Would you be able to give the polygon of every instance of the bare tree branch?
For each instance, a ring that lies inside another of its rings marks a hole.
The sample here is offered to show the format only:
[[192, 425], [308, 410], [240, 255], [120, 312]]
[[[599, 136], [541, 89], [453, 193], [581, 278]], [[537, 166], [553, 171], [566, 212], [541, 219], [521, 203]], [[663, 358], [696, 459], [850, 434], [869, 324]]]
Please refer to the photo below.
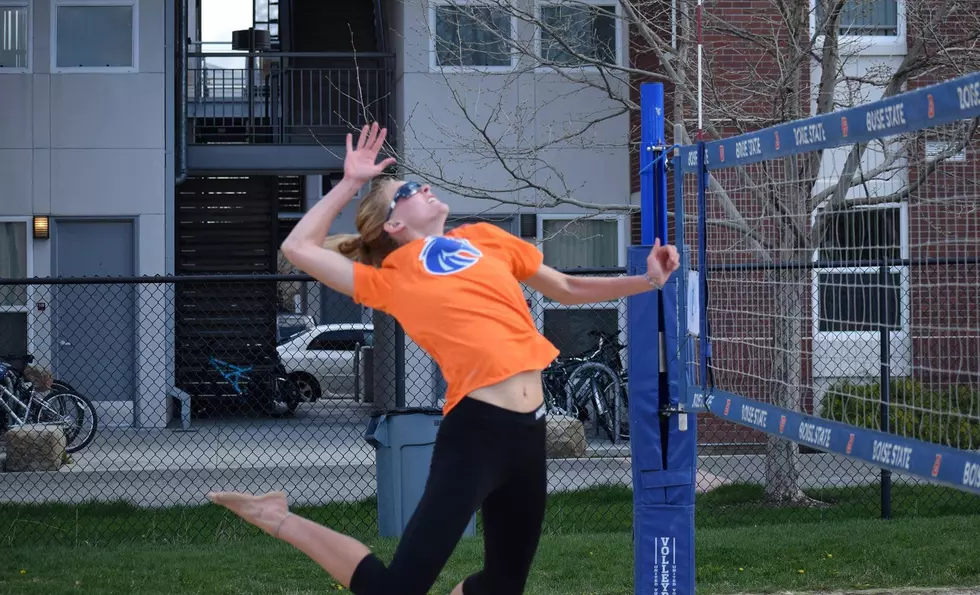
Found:
[[[595, 28], [572, 17], [545, 18], [530, 0], [487, 0], [505, 22], [518, 22], [517, 30], [503, 41], [482, 33], [471, 39], [460, 33], [445, 51], [456, 57], [505, 48], [516, 66], [497, 72], [430, 72], [434, 87], [447, 98], [451, 117], [429, 110], [426, 105], [413, 106], [405, 122], [428, 119], [427, 125], [407, 128], [400, 140], [413, 148], [399, 155], [399, 166], [462, 197], [477, 199], [487, 212], [500, 207], [575, 208], [580, 218], [637, 211], [629, 196], [586, 196], [586, 187], [570, 181], [576, 172], [563, 170], [549, 155], [566, 148], [599, 152], [611, 147], [620, 150], [635, 142], [635, 124], [621, 125], [638, 111], [639, 84], [649, 81], [664, 81], [672, 98], [673, 142], [690, 145], [696, 131], [708, 139], [723, 138], [865, 102], [871, 88], [886, 98], [901, 92], [917, 77], [940, 77], [980, 69], [980, 22], [974, 1], [957, 0], [906, 1], [909, 46], [898, 67], [853, 67], [861, 49], [841, 25], [850, 0], [817, 0], [821, 17], [812, 19], [810, 3], [799, 0], [766, 0], [738, 19], [710, 4], [703, 23], [708, 42], [704, 53], [703, 96], [697, 94], [693, 0], [677, 0], [676, 36], [667, 35], [663, 3], [641, 0], [618, 0], [620, 26], [628, 35], [628, 60], [610, 60], [595, 37]], [[709, 172], [707, 224], [729, 243], [761, 263], [808, 258], [821, 244], [829, 217], [812, 217], [817, 209], [825, 214], [857, 207], [916, 199], [944, 164], [971, 143], [978, 129], [975, 120], [926, 163], [914, 162], [919, 148], [916, 138], [888, 139], [830, 150], [820, 150], [746, 167], [728, 168]], [[806, 299], [807, 276], [802, 272], [773, 272], [768, 279], [777, 306], [785, 311], [773, 320], [772, 390], [777, 404], [796, 409], [802, 401], [803, 364], [798, 352], [803, 335], [803, 314], [792, 314]], [[776, 437], [767, 444], [767, 498], [790, 500], [802, 498], [794, 463], [797, 452]], [[461, 1], [456, 5], [487, 32], [495, 27], [493, 19], [465, 8], [472, 5]], [[629, 130], [629, 138], [604, 138], [598, 133], [611, 123]], [[583, 97], [581, 113], [554, 114], [579, 109], [562, 102], [575, 93]], [[546, 99], [543, 86], [557, 80], [567, 89]], [[701, 101], [705, 130], [698, 131], [693, 115]], [[579, 234], [581, 229], [570, 223], [551, 233]], [[593, 5], [570, 0], [563, 5], [591, 10]], [[494, 172], [481, 180], [472, 173], [482, 170]], [[824, 172], [846, 155], [841, 168]], [[437, 138], [421, 138], [422, 130], [432, 131]], [[904, 177], [913, 168], [916, 177], [906, 184]], [[880, 187], [902, 180], [901, 189]], [[542, 34], [551, 52], [542, 54]], [[433, 36], [427, 17], [421, 27]], [[470, 166], [461, 173], [453, 170], [460, 164]], [[400, 0], [423, 6], [424, 0]]]
[[[902, 91], [908, 81], [920, 69], [919, 62], [926, 49], [929, 38], [923, 35], [916, 38], [915, 43], [909, 48], [905, 57], [885, 87], [881, 98], [891, 97]], [[863, 158], [867, 147], [867, 143], [862, 143], [855, 146], [850, 153], [841, 172], [828, 206], [829, 210], [838, 210], [843, 203], [851, 186], [848, 182], [853, 180], [856, 172]], [[940, 23], [945, 22], [956, 5], [957, 0], [945, 0], [941, 8], [934, 13], [927, 25], [922, 29], [935, 31]], [[816, 245], [822, 235], [825, 224], [825, 218], [817, 218], [810, 233], [810, 245]]]

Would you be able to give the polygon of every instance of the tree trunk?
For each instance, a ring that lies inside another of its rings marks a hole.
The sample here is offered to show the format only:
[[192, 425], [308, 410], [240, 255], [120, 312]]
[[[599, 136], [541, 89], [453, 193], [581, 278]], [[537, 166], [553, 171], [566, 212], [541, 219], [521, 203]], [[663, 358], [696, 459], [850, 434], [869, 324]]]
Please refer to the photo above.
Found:
[[[768, 285], [773, 288], [773, 367], [771, 377], [774, 405], [792, 411], [800, 411], [803, 378], [802, 345], [805, 301], [809, 296], [809, 271], [803, 268], [775, 268], [768, 273]], [[801, 179], [798, 160], [792, 157], [782, 160], [782, 181], [773, 180], [775, 196], [779, 196], [780, 208], [773, 213], [780, 224], [777, 229], [778, 257], [775, 262], [788, 263], [798, 262], [809, 257], [805, 237], [801, 239], [795, 232], [794, 226], [798, 220], [805, 216], [811, 185], [808, 175]], [[796, 444], [777, 435], [767, 434], [765, 501], [774, 504], [789, 504], [806, 502], [806, 497], [799, 488], [798, 451]]]
[[[774, 405], [794, 411], [799, 411], [801, 402], [802, 368], [801, 348], [803, 324], [802, 307], [806, 294], [804, 290], [808, 271], [801, 269], [770, 271], [768, 282], [774, 288], [775, 316], [773, 321], [774, 353], [772, 381], [774, 385]], [[767, 434], [765, 501], [779, 504], [800, 502], [807, 499], [799, 487], [799, 472], [797, 466], [798, 451], [796, 444], [773, 434]]]

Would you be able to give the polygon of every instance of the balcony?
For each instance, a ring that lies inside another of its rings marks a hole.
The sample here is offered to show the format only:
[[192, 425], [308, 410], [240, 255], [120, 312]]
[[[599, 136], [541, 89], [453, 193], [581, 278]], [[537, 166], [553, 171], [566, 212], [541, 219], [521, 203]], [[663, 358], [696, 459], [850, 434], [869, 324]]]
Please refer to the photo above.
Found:
[[346, 134], [369, 119], [391, 125], [394, 55], [381, 53], [189, 52], [184, 97], [186, 113], [187, 170], [192, 174], [256, 173], [283, 174], [319, 173], [325, 170], [341, 168]]

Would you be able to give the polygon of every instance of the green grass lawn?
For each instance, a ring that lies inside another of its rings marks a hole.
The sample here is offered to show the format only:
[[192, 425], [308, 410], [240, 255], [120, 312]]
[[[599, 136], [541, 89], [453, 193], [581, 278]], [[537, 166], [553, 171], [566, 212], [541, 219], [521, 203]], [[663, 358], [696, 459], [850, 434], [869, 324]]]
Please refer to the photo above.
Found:
[[[752, 591], [980, 585], [980, 556], [976, 555], [980, 516], [888, 521], [865, 520], [795, 525], [776, 530], [773, 526], [704, 529], [697, 533], [697, 579], [699, 592], [708, 594]], [[0, 563], [0, 592], [30, 595], [58, 595], [72, 593], [129, 594], [311, 594], [337, 588], [330, 578], [298, 551], [267, 537], [256, 536], [236, 540], [169, 546], [162, 544], [122, 544], [100, 547], [40, 547], [8, 548]], [[527, 594], [624, 595], [632, 594], [632, 549], [630, 535], [619, 532], [544, 536]], [[482, 552], [480, 539], [465, 539], [458, 549], [433, 592], [448, 593], [456, 582], [480, 567]], [[389, 557], [395, 544], [392, 540], [373, 540], [372, 546], [384, 558]]]
[[[698, 499], [697, 576], [699, 593], [760, 591], [980, 585], [980, 555], [976, 555], [980, 529], [980, 498], [937, 488], [897, 488], [894, 520], [878, 521], [867, 503], [876, 490], [844, 490], [809, 494], [832, 503], [832, 507], [816, 510], [768, 509], [758, 503], [758, 487], [732, 486]], [[238, 521], [232, 514], [212, 506], [161, 510], [139, 510], [123, 504], [71, 506], [0, 506], [0, 593], [57, 595], [69, 593], [132, 594], [291, 594], [322, 593], [336, 585], [302, 554]], [[544, 536], [527, 594], [627, 595], [632, 593], [631, 495], [628, 490], [602, 489], [552, 497]], [[357, 535], [387, 560], [397, 541], [376, 538], [372, 502], [297, 510], [301, 513]], [[483, 542], [477, 538], [462, 542], [433, 592], [448, 593], [457, 581], [480, 567]]]
[[[131, 542], [169, 544], [202, 544], [255, 536], [260, 533], [215, 506], [141, 509], [122, 503], [74, 505], [0, 505], [0, 547], [17, 544], [100, 546]], [[762, 487], [752, 485], [729, 485], [697, 497], [696, 520], [698, 529], [827, 522], [876, 519], [880, 516], [878, 488], [874, 486], [828, 490], [810, 490], [807, 494], [830, 505], [825, 508], [773, 508], [761, 502]], [[545, 534], [554, 535], [630, 532], [632, 528], [632, 490], [621, 487], [601, 487], [549, 496]], [[980, 515], [980, 496], [935, 486], [897, 486], [893, 487], [893, 515], [895, 519], [940, 517], [954, 515]], [[376, 535], [376, 502], [371, 499], [355, 503], [338, 503], [310, 508], [296, 507], [294, 511], [342, 532], [363, 539]]]

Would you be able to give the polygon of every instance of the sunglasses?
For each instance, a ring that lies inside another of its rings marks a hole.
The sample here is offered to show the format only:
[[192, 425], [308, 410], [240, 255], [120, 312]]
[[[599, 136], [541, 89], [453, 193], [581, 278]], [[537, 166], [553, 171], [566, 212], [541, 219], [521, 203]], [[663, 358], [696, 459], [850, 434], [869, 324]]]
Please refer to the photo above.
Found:
[[409, 198], [413, 196], [422, 190], [423, 185], [417, 182], [407, 182], [400, 187], [396, 192], [390, 204], [389, 211], [385, 221], [389, 220], [398, 201]]

